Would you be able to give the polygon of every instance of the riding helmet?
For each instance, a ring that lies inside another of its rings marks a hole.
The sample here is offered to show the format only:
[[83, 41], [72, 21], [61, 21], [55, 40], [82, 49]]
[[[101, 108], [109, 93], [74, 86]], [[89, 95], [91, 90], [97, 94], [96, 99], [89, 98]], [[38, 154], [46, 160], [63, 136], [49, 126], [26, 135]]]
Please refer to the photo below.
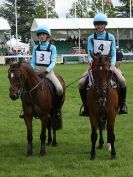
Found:
[[108, 24], [108, 20], [107, 16], [103, 13], [100, 12], [98, 13], [94, 16], [93, 22], [94, 26], [98, 24], [103, 24], [107, 25]]
[[39, 36], [39, 34], [43, 33], [49, 36], [51, 36], [51, 31], [49, 27], [47, 26], [42, 25], [44, 26], [39, 26], [36, 31], [36, 35]]

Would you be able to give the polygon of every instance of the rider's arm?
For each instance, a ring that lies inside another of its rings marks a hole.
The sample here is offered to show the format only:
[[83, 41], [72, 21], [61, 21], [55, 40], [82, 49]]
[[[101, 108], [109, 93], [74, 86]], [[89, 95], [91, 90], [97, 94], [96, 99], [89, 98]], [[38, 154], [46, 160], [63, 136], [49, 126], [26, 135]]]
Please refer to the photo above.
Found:
[[114, 36], [110, 34], [109, 38], [110, 38], [111, 41], [112, 39], [111, 52], [111, 65], [115, 65], [116, 63], [116, 44]]
[[51, 45], [50, 49], [52, 54], [51, 55], [51, 63], [46, 70], [48, 72], [49, 72], [55, 67], [56, 63], [57, 54], [56, 47], [53, 45]]
[[36, 46], [34, 46], [32, 52], [31, 65], [34, 70], [35, 66], [35, 59], [36, 55], [35, 57], [36, 53]]
[[93, 43], [92, 42], [94, 35], [92, 35], [88, 37], [87, 49], [88, 53], [88, 62], [91, 63], [92, 63], [93, 60], [90, 54], [90, 52], [93, 52], [94, 50]]

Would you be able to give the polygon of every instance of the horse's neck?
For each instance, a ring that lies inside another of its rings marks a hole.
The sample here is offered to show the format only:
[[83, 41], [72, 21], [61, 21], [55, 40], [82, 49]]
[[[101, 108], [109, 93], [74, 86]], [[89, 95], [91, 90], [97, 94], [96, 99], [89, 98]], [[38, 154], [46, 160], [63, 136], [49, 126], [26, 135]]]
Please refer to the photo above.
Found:
[[106, 73], [107, 74], [103, 73], [97, 73], [97, 74], [94, 79], [95, 84], [98, 86], [103, 86], [108, 84], [109, 82], [109, 75]]
[[30, 89], [36, 86], [40, 81], [41, 80], [34, 71], [30, 70], [29, 70], [26, 75], [25, 77], [26, 81], [26, 88], [27, 86], [29, 90]]

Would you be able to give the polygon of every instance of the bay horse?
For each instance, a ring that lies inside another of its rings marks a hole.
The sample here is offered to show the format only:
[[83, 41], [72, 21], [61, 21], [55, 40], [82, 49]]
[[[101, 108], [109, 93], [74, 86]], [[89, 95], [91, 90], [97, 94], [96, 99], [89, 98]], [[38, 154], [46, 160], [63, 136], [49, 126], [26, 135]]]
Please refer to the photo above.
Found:
[[93, 59], [92, 68], [93, 84], [87, 92], [87, 105], [89, 112], [90, 121], [91, 127], [91, 155], [90, 160], [94, 160], [96, 155], [96, 151], [95, 148], [98, 134], [97, 133], [97, 129], [99, 129], [100, 138], [99, 139], [99, 146], [100, 150], [102, 148], [104, 143], [102, 131], [103, 131], [103, 124], [106, 120], [107, 126], [107, 142], [111, 144], [111, 159], [115, 159], [116, 157], [116, 153], [114, 145], [115, 137], [114, 131], [115, 119], [118, 111], [119, 105], [119, 96], [117, 88], [117, 84], [112, 84], [112, 78], [111, 80], [112, 73], [110, 70], [110, 61], [109, 63], [110, 58], [108, 54], [108, 56], [103, 56], [100, 54], [95, 55], [91, 53], [91, 55]]
[[[40, 139], [41, 143], [40, 148], [40, 154], [41, 156], [45, 155], [45, 151], [46, 129], [48, 125], [48, 144], [52, 143], [53, 146], [56, 146], [57, 142], [56, 141], [56, 130], [61, 128], [62, 124], [62, 119], [59, 119], [55, 118], [54, 110], [55, 104], [54, 95], [56, 91], [52, 91], [52, 89], [50, 89], [50, 84], [53, 85], [45, 78], [40, 78], [38, 75], [27, 62], [19, 62], [17, 63], [10, 64], [10, 66], [8, 70], [8, 78], [10, 82], [9, 95], [12, 100], [17, 100], [15, 99], [21, 98], [23, 111], [24, 113], [24, 120], [27, 127], [27, 142], [28, 140], [27, 149], [27, 156], [31, 156], [33, 152], [32, 143], [33, 138], [32, 131], [32, 123], [33, 117], [37, 117], [40, 119], [41, 123], [41, 128]], [[62, 77], [58, 74], [57, 76], [63, 88], [63, 93], [61, 107], [61, 109], [65, 99], [65, 83]], [[51, 131], [51, 127], [52, 126], [53, 132], [53, 136], [52, 138]]]

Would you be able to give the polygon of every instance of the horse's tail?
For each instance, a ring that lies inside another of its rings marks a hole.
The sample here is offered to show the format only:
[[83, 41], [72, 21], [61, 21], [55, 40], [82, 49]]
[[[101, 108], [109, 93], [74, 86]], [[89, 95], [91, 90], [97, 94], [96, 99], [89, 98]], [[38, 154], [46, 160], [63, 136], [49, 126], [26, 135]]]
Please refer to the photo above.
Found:
[[52, 124], [53, 129], [58, 130], [63, 128], [63, 123], [62, 114], [60, 118], [56, 118], [54, 115], [53, 119], [54, 119], [52, 122], [53, 126]]
[[58, 130], [63, 128], [63, 120], [61, 115], [60, 119], [55, 120], [55, 129]]

